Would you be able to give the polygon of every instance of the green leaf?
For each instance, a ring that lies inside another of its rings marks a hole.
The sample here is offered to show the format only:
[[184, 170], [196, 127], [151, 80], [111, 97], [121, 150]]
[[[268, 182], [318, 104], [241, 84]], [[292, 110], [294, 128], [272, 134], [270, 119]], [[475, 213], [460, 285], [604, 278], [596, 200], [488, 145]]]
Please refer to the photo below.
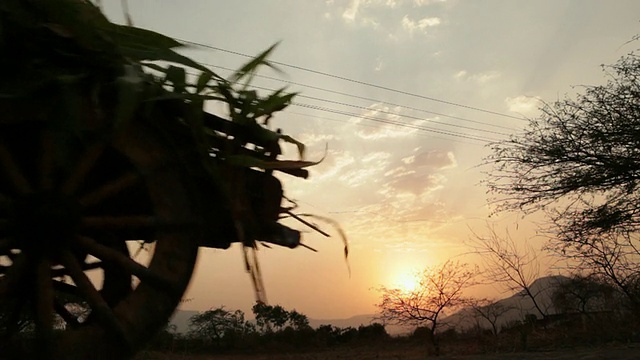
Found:
[[231, 83], [235, 83], [239, 81], [244, 77], [249, 74], [253, 73], [260, 65], [266, 65], [275, 68], [265, 60], [276, 47], [279, 43], [276, 43], [244, 65], [231, 76], [229, 80]]
[[107, 24], [100, 29], [109, 36], [118, 46], [129, 47], [141, 47], [161, 49], [170, 49], [180, 47], [185, 47], [187, 46], [168, 36], [149, 30], [141, 28], [110, 23]]
[[173, 85], [175, 93], [185, 93], [186, 83], [186, 72], [184, 68], [171, 65], [166, 70], [165, 82], [169, 82]]
[[269, 161], [246, 155], [233, 155], [226, 158], [227, 162], [233, 165], [250, 168], [253, 167], [269, 170], [290, 169], [300, 169], [316, 165], [323, 161], [324, 157], [320, 160], [315, 162], [309, 161], [293, 161], [289, 160], [273, 161]]
[[[297, 146], [299, 155], [301, 159], [304, 158], [305, 150], [305, 145], [301, 142], [295, 139], [288, 135], [281, 134], [277, 134], [279, 139], [280, 139], [286, 142], [294, 144]], [[325, 155], [323, 155], [323, 157], [319, 162], [323, 161], [326, 155], [327, 150], [325, 147]]]
[[270, 116], [274, 113], [280, 111], [284, 109], [290, 104], [292, 100], [298, 93], [291, 93], [281, 96], [280, 94], [285, 90], [284, 89], [280, 89], [271, 95], [260, 104], [260, 110], [256, 113], [256, 117], [265, 116]]
[[202, 72], [199, 77], [196, 86], [196, 93], [201, 93], [205, 88], [207, 84], [212, 78], [212, 73], [208, 72]]
[[134, 45], [132, 46], [122, 46], [120, 50], [126, 56], [135, 62], [150, 61], [164, 61], [178, 64], [212, 74], [212, 76], [218, 79], [223, 79], [211, 70], [189, 58], [178, 53], [170, 49], [148, 47], [141, 45]]

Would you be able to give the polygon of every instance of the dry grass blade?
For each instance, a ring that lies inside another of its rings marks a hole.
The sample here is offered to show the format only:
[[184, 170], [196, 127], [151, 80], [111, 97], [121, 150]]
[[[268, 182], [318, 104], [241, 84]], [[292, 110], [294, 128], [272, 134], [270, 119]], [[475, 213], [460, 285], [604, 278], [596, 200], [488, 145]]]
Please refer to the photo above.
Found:
[[289, 212], [286, 213], [290, 214], [293, 218], [302, 222], [306, 225], [311, 227], [311, 228], [328, 237], [330, 236], [325, 232], [320, 230], [317, 226], [306, 221], [301, 218], [305, 217], [317, 219], [326, 223], [332, 226], [338, 233], [344, 245], [344, 253], [345, 261], [350, 275], [351, 277], [351, 271], [348, 259], [349, 250], [348, 245], [348, 240], [346, 234], [338, 222], [330, 218], [318, 215], [304, 213], [295, 215]]

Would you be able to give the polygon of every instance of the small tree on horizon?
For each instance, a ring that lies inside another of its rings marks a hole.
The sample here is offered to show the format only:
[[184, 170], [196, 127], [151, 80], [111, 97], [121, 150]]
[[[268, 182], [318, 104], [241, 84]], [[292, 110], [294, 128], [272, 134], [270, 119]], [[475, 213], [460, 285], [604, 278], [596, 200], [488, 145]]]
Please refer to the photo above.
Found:
[[437, 331], [443, 324], [441, 319], [445, 310], [454, 309], [464, 304], [466, 299], [463, 295], [463, 290], [476, 284], [475, 280], [478, 274], [478, 269], [471, 267], [467, 264], [449, 260], [437, 267], [427, 268], [420, 274], [419, 284], [414, 291], [404, 291], [400, 289], [382, 287], [378, 289], [382, 294], [381, 302], [377, 306], [380, 312], [378, 318], [386, 323], [404, 325], [427, 326], [429, 334], [433, 355], [439, 355], [440, 351]]
[[[498, 325], [501, 318], [515, 308], [507, 306], [495, 300], [485, 299], [486, 298], [480, 299], [472, 298], [465, 302], [465, 305], [471, 308], [473, 314], [476, 319], [484, 319], [491, 327], [491, 331], [494, 337], [497, 337], [499, 333], [499, 329]], [[479, 322], [478, 325], [480, 327]]]
[[220, 345], [223, 338], [233, 335], [243, 334], [248, 327], [244, 317], [244, 312], [237, 310], [233, 312], [226, 310], [223, 306], [196, 314], [189, 319], [189, 336], [204, 339], [216, 344]]

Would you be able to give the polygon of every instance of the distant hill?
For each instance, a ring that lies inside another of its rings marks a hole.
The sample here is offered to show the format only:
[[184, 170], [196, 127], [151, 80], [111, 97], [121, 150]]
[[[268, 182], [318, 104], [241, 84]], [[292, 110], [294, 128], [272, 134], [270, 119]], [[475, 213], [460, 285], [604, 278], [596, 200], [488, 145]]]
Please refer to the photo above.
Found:
[[[496, 301], [496, 303], [506, 308], [511, 309], [499, 318], [498, 323], [499, 327], [515, 320], [522, 320], [528, 314], [533, 314], [542, 319], [542, 315], [535, 308], [531, 299], [522, 291], [506, 298]], [[558, 275], [539, 278], [532, 283], [530, 288], [533, 294], [536, 294], [536, 300], [542, 309], [548, 314], [554, 314], [557, 312], [552, 303], [551, 297], [554, 290], [557, 286], [569, 278]], [[461, 329], [473, 327], [475, 324], [472, 308], [465, 308], [447, 317], [443, 318], [443, 321], [457, 328]], [[480, 325], [488, 328], [490, 325], [485, 319], [479, 319]]]
[[[511, 309], [500, 318], [497, 326], [501, 326], [509, 322], [516, 320], [522, 320], [526, 314], [534, 314], [541, 319], [541, 314], [534, 308], [532, 300], [520, 292], [509, 297], [497, 301], [498, 304]], [[534, 294], [538, 294], [539, 304], [550, 314], [554, 314], [555, 310], [552, 305], [551, 296], [554, 288], [560, 283], [569, 279], [563, 276], [547, 276], [536, 280], [531, 284], [531, 289]], [[316, 328], [322, 325], [330, 325], [342, 328], [352, 327], [357, 328], [361, 325], [365, 326], [375, 322], [375, 314], [365, 314], [343, 319], [309, 319], [311, 327]], [[441, 320], [457, 328], [469, 328], [475, 325], [475, 321], [473, 315], [473, 309], [465, 308]], [[176, 325], [177, 333], [186, 333], [188, 330], [189, 319], [198, 313], [198, 311], [188, 310], [177, 310], [174, 314], [170, 323]], [[388, 333], [392, 335], [398, 335], [410, 333], [415, 327], [407, 326], [386, 325], [385, 327]], [[489, 323], [480, 319], [481, 326], [489, 327]]]

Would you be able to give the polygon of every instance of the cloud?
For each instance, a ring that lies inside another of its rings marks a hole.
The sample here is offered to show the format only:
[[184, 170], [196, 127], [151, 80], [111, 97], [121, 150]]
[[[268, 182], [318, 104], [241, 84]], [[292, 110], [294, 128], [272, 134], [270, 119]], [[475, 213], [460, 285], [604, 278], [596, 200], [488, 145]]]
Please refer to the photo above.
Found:
[[448, 0], [413, 0], [414, 6], [419, 7], [430, 5], [434, 3], [442, 2], [446, 2]]
[[427, 123], [427, 120], [408, 120], [402, 118], [402, 107], [391, 107], [382, 103], [377, 103], [370, 106], [358, 117], [353, 117], [349, 119], [350, 123], [359, 125], [355, 133], [359, 138], [367, 140], [378, 140], [386, 138], [401, 138], [410, 136], [414, 134], [418, 131], [418, 127]]
[[439, 172], [457, 166], [457, 162], [453, 153], [439, 149], [420, 152], [420, 147], [414, 150], [415, 154], [402, 158], [394, 165], [387, 170], [384, 175], [387, 180], [382, 189], [381, 193], [390, 198], [405, 194], [411, 194], [418, 198], [425, 198], [433, 192], [442, 188], [446, 182], [446, 177]]
[[340, 175], [338, 179], [347, 186], [353, 188], [368, 184], [376, 183], [376, 180], [381, 178], [381, 175], [390, 162], [391, 154], [387, 152], [373, 152], [363, 157], [356, 163], [354, 163], [353, 169], [343, 172], [343, 175]]
[[396, 0], [351, 0], [347, 3], [343, 2], [325, 2], [326, 6], [332, 10], [324, 15], [325, 19], [336, 17], [341, 17], [345, 23], [350, 25], [353, 28], [374, 29], [393, 40], [398, 40], [399, 34], [412, 34], [416, 32], [426, 33], [428, 29], [437, 26], [442, 22], [440, 17], [432, 16], [424, 17], [426, 9], [418, 9], [434, 3], [441, 3], [441, 0], [431, 1]]
[[475, 82], [479, 84], [484, 84], [499, 78], [501, 77], [501, 72], [493, 70], [491, 71], [482, 72], [474, 74], [469, 74], [467, 70], [462, 70], [457, 72], [457, 73], [453, 75], [454, 79], [461, 81], [470, 81]]
[[522, 95], [513, 98], [509, 97], [505, 98], [505, 103], [507, 104], [509, 111], [521, 114], [532, 114], [538, 111], [541, 104], [540, 99], [536, 97]]
[[297, 136], [297, 140], [306, 145], [304, 146], [310, 147], [314, 145], [321, 144], [326, 144], [333, 140], [337, 140], [338, 136], [334, 134], [312, 133], [304, 133]]
[[352, 0], [349, 7], [344, 11], [342, 15], [343, 19], [347, 22], [354, 22], [358, 13], [358, 12], [360, 5], [360, 0]]
[[417, 31], [421, 32], [426, 33], [428, 28], [437, 26], [441, 24], [441, 19], [437, 17], [426, 17], [417, 21], [411, 20], [406, 14], [402, 19], [401, 24], [403, 29], [407, 30], [411, 34]]
[[343, 173], [345, 168], [349, 168], [356, 162], [356, 158], [350, 151], [330, 150], [329, 151], [323, 162], [308, 169], [313, 173], [313, 178], [315, 182], [319, 182], [332, 179], [338, 174]]
[[415, 167], [426, 167], [438, 169], [445, 169], [457, 167], [457, 163], [453, 153], [440, 150], [430, 150], [413, 155], [403, 158], [402, 162], [408, 165], [411, 165]]
[[467, 76], [468, 74], [466, 70], [462, 70], [458, 72], [454, 75], [454, 78], [457, 80], [464, 80]]
[[440, 238], [438, 231], [457, 218], [448, 212], [444, 203], [433, 201], [424, 201], [398, 198], [398, 201], [373, 204], [359, 208], [351, 214], [342, 223], [347, 230], [352, 243], [362, 243], [374, 248], [389, 251], [418, 252], [431, 250], [445, 245], [448, 240]]
[[384, 68], [384, 64], [381, 58], [377, 58], [375, 63], [374, 70], [375, 72], [380, 71]]

